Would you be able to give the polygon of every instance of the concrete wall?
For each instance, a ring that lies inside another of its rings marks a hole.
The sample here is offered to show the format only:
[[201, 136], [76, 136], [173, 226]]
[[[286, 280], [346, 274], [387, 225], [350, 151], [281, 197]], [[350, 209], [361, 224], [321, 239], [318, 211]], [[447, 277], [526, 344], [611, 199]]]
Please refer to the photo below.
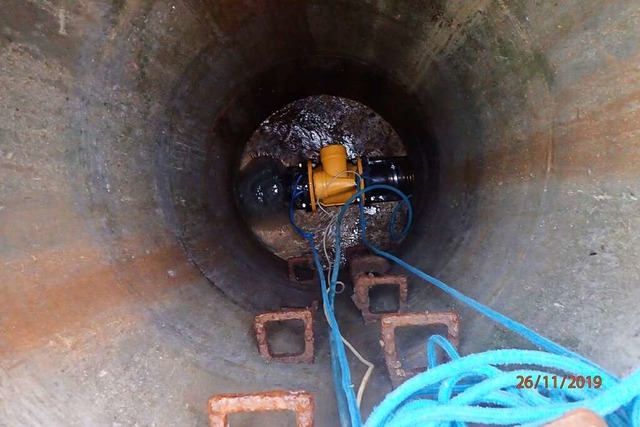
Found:
[[[394, 125], [416, 157], [429, 164], [432, 173], [422, 184], [418, 222], [401, 254], [470, 295], [623, 375], [640, 361], [639, 267], [640, 129], [640, 9], [635, 1], [403, 1], [113, 0], [4, 0], [0, 23], [0, 400], [0, 425], [206, 425], [205, 402], [212, 393], [302, 387], [317, 393], [319, 425], [335, 426], [330, 383], [326, 339], [321, 338], [315, 366], [265, 365], [256, 352], [249, 324], [254, 313], [263, 308], [308, 303], [315, 295], [285, 281], [282, 266], [254, 243], [237, 217], [229, 187], [242, 144], [261, 121], [277, 108], [303, 95], [326, 93], [351, 97], [366, 103]], [[455, 307], [463, 314], [462, 351], [466, 352], [522, 342], [414, 280], [411, 301], [412, 309]], [[380, 366], [377, 335], [354, 322], [345, 328]], [[381, 365], [365, 400], [365, 412], [390, 388]]]

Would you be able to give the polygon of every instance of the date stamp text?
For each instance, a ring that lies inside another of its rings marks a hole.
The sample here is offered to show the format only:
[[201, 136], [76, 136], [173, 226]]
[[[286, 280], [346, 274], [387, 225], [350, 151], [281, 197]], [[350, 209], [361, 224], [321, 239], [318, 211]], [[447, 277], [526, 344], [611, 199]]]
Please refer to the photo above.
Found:
[[601, 387], [603, 383], [602, 378], [598, 375], [594, 376], [570, 375], [539, 375], [529, 376], [517, 375], [518, 383], [515, 388], [524, 389], [536, 389], [540, 387], [546, 388], [573, 389], [593, 388], [597, 389]]

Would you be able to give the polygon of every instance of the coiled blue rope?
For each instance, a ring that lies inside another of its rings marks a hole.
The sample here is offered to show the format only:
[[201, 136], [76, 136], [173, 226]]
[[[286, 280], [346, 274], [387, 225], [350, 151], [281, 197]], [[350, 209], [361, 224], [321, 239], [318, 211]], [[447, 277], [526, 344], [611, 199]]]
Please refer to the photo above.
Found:
[[[383, 185], [373, 185], [355, 193], [341, 209], [336, 222], [336, 230], [340, 230], [345, 213], [352, 203], [358, 200], [360, 205], [360, 223], [363, 243], [374, 253], [389, 259], [500, 324], [517, 333], [550, 353], [525, 350], [498, 350], [460, 357], [451, 344], [440, 336], [431, 337], [427, 344], [428, 370], [407, 381], [388, 395], [374, 410], [366, 422], [365, 427], [441, 426], [445, 425], [464, 426], [466, 422], [505, 425], [541, 425], [575, 408], [588, 408], [607, 418], [609, 425], [640, 427], [640, 370], [621, 381], [593, 362], [561, 346], [519, 323], [472, 299], [389, 253], [379, 250], [367, 240], [362, 195], [370, 190], [383, 189], [397, 193], [403, 199], [394, 210], [390, 227], [392, 238], [398, 239], [406, 236], [412, 221], [413, 214], [409, 198], [394, 187]], [[351, 382], [350, 372], [334, 311], [334, 301], [340, 261], [340, 233], [336, 231], [335, 260], [328, 293], [323, 291], [323, 301], [326, 305], [331, 329], [332, 360], [342, 426], [356, 427], [362, 424]], [[517, 388], [518, 375], [544, 378], [565, 373], [600, 378], [602, 382], [600, 388], [566, 389], [543, 388], [538, 385], [535, 389]], [[289, 216], [293, 225], [310, 243], [323, 289], [327, 286], [312, 234], [305, 232], [295, 225], [292, 209]], [[407, 224], [399, 235], [393, 235], [393, 228], [398, 209], [405, 203], [407, 207]], [[438, 366], [435, 355], [437, 346], [442, 348], [452, 361]], [[502, 371], [497, 366], [525, 365], [528, 369]]]
[[[640, 406], [638, 402], [640, 371], [636, 372], [621, 382], [589, 364], [567, 357], [544, 352], [527, 350], [495, 350], [467, 356], [461, 358], [446, 339], [440, 336], [434, 336], [429, 339], [428, 346], [432, 346], [436, 340], [441, 347], [449, 346], [446, 352], [452, 360], [442, 365], [433, 364], [434, 348], [428, 350], [430, 365], [428, 370], [407, 381], [388, 395], [374, 410], [366, 422], [365, 427], [389, 426], [398, 427], [411, 426], [462, 425], [466, 422], [507, 425], [539, 425], [550, 421], [573, 409], [588, 408], [605, 417], [610, 426], [637, 425]], [[534, 378], [550, 378], [555, 375], [559, 384], [563, 376], [569, 374], [594, 377], [600, 377], [601, 383], [599, 388], [533, 388], [517, 388], [518, 376]], [[514, 365], [526, 365], [526, 369], [513, 370]], [[510, 370], [502, 370], [497, 367], [509, 365]]]

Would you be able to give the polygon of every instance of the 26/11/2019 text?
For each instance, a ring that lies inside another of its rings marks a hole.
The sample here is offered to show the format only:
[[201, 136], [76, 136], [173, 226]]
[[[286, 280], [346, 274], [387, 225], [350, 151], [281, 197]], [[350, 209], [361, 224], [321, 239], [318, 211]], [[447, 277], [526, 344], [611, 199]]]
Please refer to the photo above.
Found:
[[519, 381], [515, 388], [524, 389], [537, 389], [538, 387], [549, 388], [572, 388], [576, 389], [589, 388], [594, 388], [596, 389], [602, 386], [602, 379], [599, 375], [593, 376], [571, 375], [548, 375], [526, 376], [518, 375], [517, 378]]

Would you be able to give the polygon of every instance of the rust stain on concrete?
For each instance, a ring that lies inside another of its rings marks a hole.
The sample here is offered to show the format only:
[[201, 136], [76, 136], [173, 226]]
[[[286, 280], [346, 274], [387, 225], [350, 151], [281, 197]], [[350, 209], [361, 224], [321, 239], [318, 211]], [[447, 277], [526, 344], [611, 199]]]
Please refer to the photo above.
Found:
[[[0, 359], [26, 351], [45, 343], [53, 336], [66, 330], [86, 326], [95, 327], [95, 321], [99, 319], [102, 324], [112, 316], [120, 315], [133, 307], [140, 316], [145, 311], [140, 309], [140, 299], [147, 305], [170, 297], [169, 291], [193, 282], [198, 277], [193, 267], [186, 263], [182, 249], [177, 246], [165, 247], [118, 264], [109, 261], [97, 247], [78, 244], [35, 253], [20, 259], [5, 260], [0, 276], [0, 283], [7, 284], [0, 294], [0, 303], [3, 308], [0, 318], [0, 329], [3, 333], [0, 349]], [[168, 271], [167, 266], [176, 266]], [[132, 287], [124, 286], [131, 282]]]

